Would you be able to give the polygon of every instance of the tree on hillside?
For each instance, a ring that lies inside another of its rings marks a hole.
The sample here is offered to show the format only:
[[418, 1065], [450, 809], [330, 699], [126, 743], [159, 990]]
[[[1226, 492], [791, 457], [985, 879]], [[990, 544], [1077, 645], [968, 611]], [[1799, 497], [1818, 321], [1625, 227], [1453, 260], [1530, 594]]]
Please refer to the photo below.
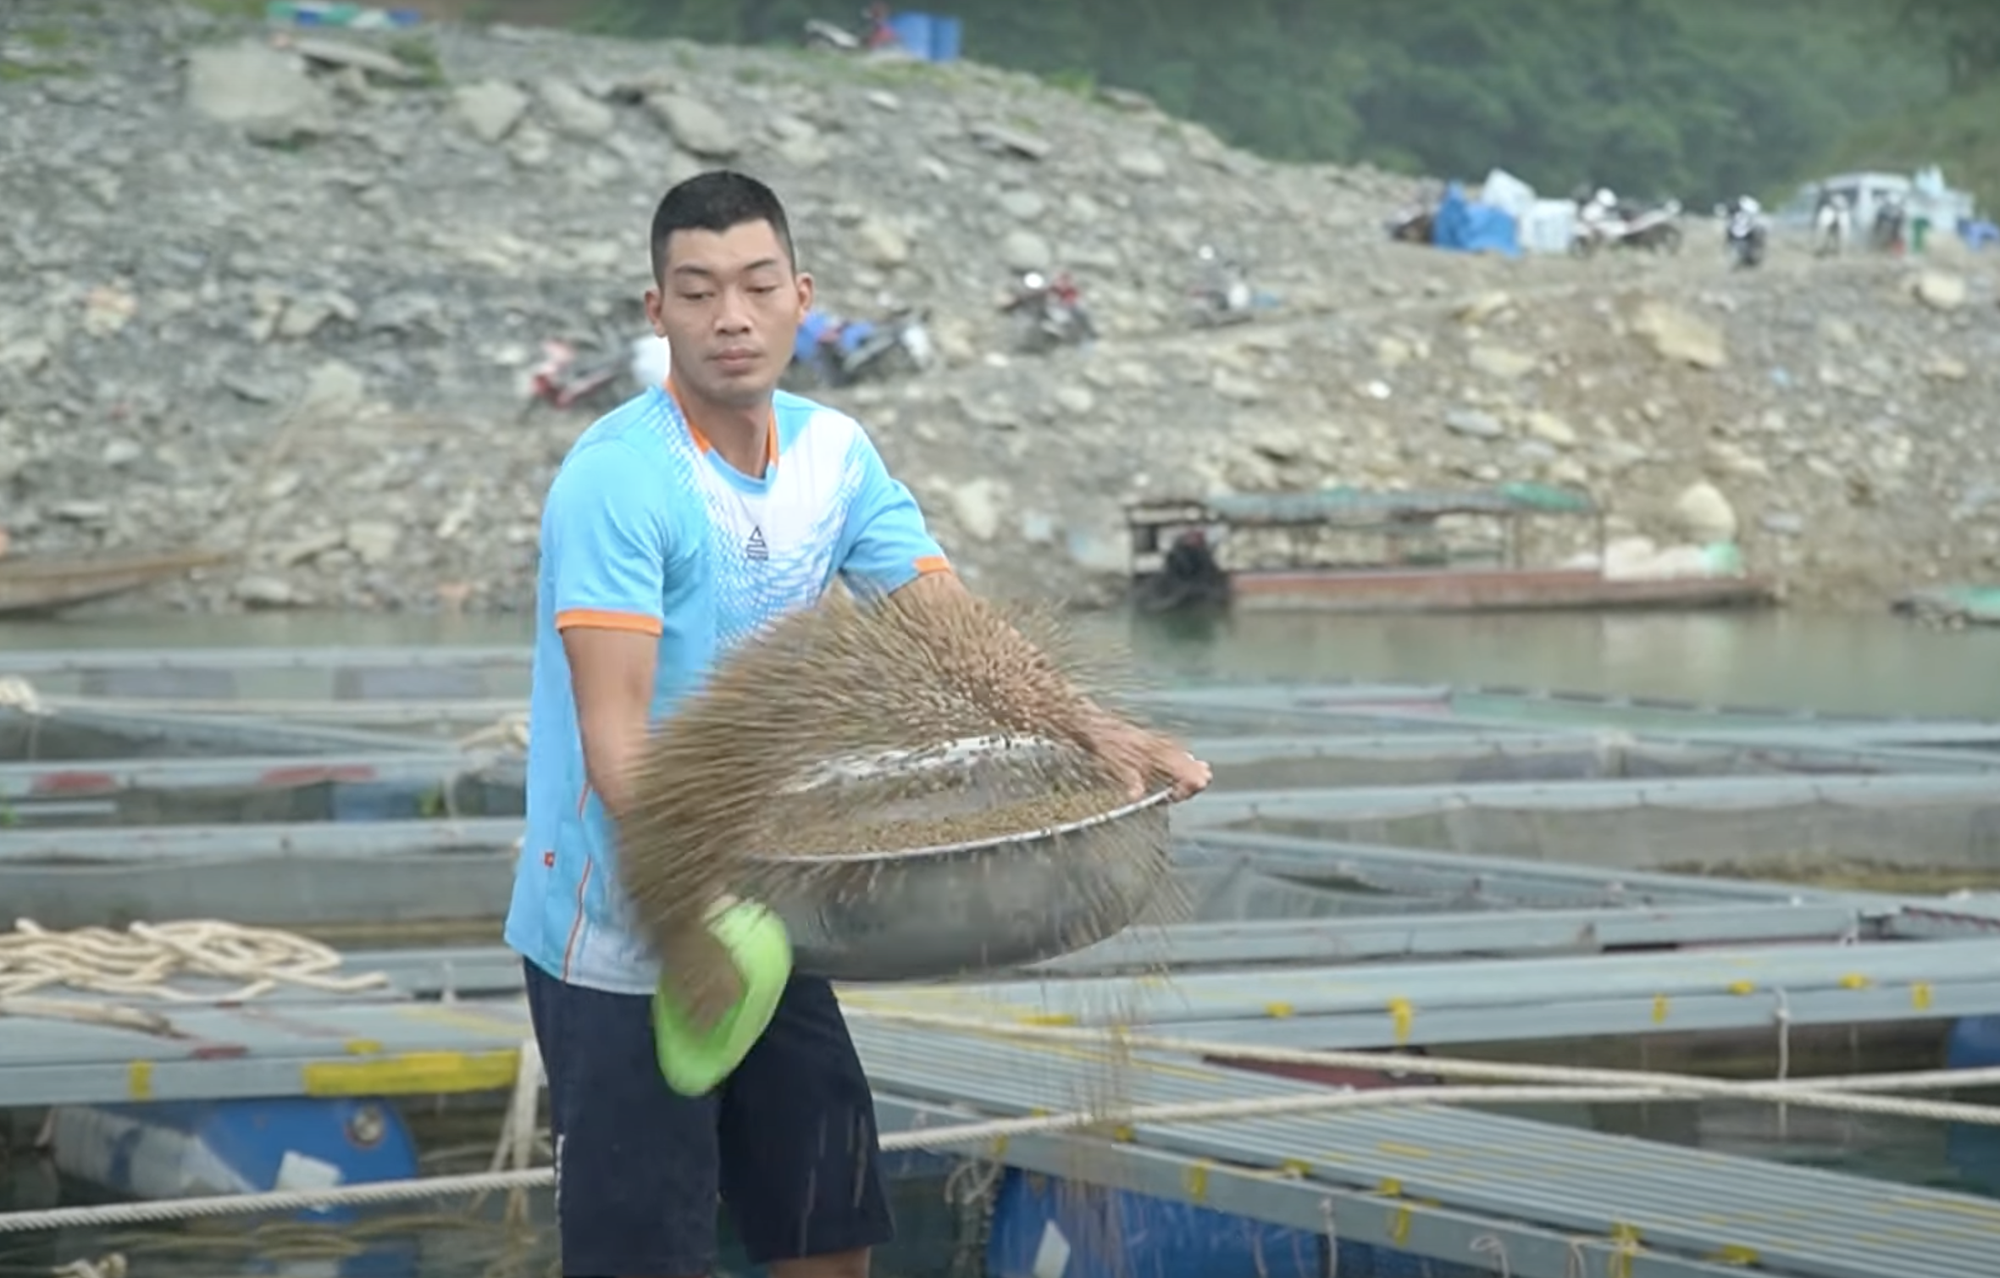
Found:
[[[1938, 87], [1933, 40], [1952, 30], [1965, 75], [1995, 60], [1978, 20], [2000, 0], [1915, 0], [1901, 41], [1880, 39], [1881, 0], [1427, 0], [1239, 0], [1227, 7], [1191, 0], [909, 0], [963, 19], [966, 58], [1040, 75], [1065, 87], [1115, 86], [1144, 92], [1172, 115], [1199, 121], [1235, 145], [1291, 161], [1360, 162], [1475, 181], [1497, 165], [1552, 193], [1589, 182], [1642, 198], [1672, 194], [1697, 203], [1784, 185], [1864, 120], [1899, 112]], [[808, 13], [853, 23], [862, 0], [576, 0], [595, 28], [642, 36], [675, 35], [711, 42], [795, 41]]]
[[1900, 21], [1926, 41], [1933, 42], [1942, 53], [1951, 91], [1963, 93], [2000, 76], [2000, 0], [1904, 0]]

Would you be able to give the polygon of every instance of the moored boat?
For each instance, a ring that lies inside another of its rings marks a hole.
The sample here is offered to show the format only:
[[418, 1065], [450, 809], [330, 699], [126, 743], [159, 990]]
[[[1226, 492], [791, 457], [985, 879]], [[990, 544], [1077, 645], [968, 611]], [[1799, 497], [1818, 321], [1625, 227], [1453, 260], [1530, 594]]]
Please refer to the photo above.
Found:
[[[1398, 492], [1340, 488], [1304, 493], [1224, 495], [1197, 500], [1146, 501], [1127, 506], [1133, 597], [1140, 607], [1153, 611], [1226, 604], [1240, 610], [1347, 612], [1512, 611], [1759, 606], [1776, 602], [1779, 593], [1772, 580], [1743, 570], [1732, 545], [1646, 554], [1637, 562], [1622, 562], [1607, 539], [1605, 513], [1588, 494], [1574, 489], [1520, 483], [1470, 491]], [[1593, 521], [1596, 550], [1565, 563], [1532, 565], [1524, 547], [1526, 522], [1543, 516]]]
[[201, 568], [219, 565], [234, 557], [227, 552], [196, 549], [165, 553], [110, 553], [63, 556], [20, 555], [0, 558], [0, 617], [15, 618], [50, 615], [78, 605], [126, 594], [187, 575]]

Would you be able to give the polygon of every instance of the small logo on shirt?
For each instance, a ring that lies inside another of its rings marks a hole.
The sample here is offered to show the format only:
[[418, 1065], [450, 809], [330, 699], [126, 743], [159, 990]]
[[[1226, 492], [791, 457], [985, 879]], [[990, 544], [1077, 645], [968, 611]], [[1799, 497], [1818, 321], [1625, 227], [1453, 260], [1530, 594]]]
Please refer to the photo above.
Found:
[[754, 527], [744, 546], [744, 553], [749, 560], [762, 562], [769, 560], [769, 550], [760, 526]]

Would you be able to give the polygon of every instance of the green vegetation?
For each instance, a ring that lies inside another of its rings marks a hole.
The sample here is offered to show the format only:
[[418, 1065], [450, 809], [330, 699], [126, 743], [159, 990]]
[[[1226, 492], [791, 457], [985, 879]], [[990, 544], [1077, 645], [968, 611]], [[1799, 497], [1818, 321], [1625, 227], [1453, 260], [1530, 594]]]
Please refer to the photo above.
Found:
[[[1749, 191], [1784, 192], [1864, 125], [1903, 113], [1943, 93], [1951, 77], [1932, 34], [1952, 5], [1996, 8], [1989, 0], [1917, 0], [1941, 13], [1889, 24], [1879, 0], [1495, 0], [1434, 0], [1417, 6], [1378, 0], [1241, 0], [1228, 7], [1183, 0], [928, 0], [922, 5], [963, 19], [966, 57], [1035, 73], [1063, 87], [1114, 86], [1146, 92], [1169, 112], [1204, 122], [1230, 141], [1279, 158], [1370, 163], [1475, 180], [1496, 164], [1553, 193], [1598, 183], [1637, 195], [1673, 193], [1696, 203]], [[848, 19], [861, 5], [810, 0], [569, 0], [563, 15], [589, 30], [728, 43], [795, 42], [807, 16]], [[1928, 156], [1910, 156], [1895, 166], [1906, 170]]]
[[29, 25], [13, 35], [27, 56], [17, 59], [0, 55], [0, 84], [13, 83], [79, 74], [83, 68], [76, 61], [60, 55], [71, 48], [71, 34], [68, 28], [54, 24]]
[[[1782, 200], [1800, 181], [1833, 169], [1862, 166], [1904, 172], [1932, 162], [1990, 206], [2000, 205], [2000, 0], [1427, 0], [1241, 0], [1225, 6], [1186, 0], [911, 0], [909, 5], [962, 18], [966, 57], [1032, 74], [1081, 97], [1112, 86], [1146, 93], [1171, 114], [1203, 122], [1232, 143], [1278, 158], [1377, 165], [1474, 181], [1499, 165], [1551, 194], [1600, 183], [1639, 198], [1671, 193], [1696, 206], [1747, 191]], [[597, 33], [796, 48], [805, 19], [819, 15], [855, 27], [860, 0], [416, 0], [420, 6], [473, 19], [551, 22]], [[851, 74], [888, 84], [922, 80], [932, 69], [812, 58], [810, 74]], [[0, 80], [70, 73], [42, 42], [63, 32], [30, 30], [23, 41], [45, 57], [0, 64]], [[215, 15], [254, 16], [263, 0], [190, 0]], [[395, 52], [433, 75], [435, 54], [413, 43]]]
[[1899, 33], [1913, 40], [1944, 68], [1946, 95], [1857, 129], [1835, 152], [1848, 166], [1899, 170], [1908, 166], [1906, 156], [1926, 157], [1944, 165], [1951, 184], [1973, 192], [1989, 215], [2000, 209], [2000, 4], [1992, 0], [1904, 0], [1896, 16]]
[[1966, 91], [1861, 129], [1834, 153], [1841, 169], [1900, 171], [1909, 168], [1908, 156], [1932, 157], [1944, 166], [1951, 185], [1972, 192], [1989, 216], [2000, 210], [2000, 81], [1993, 81], [1983, 89]]
[[446, 83], [446, 77], [437, 49], [428, 36], [420, 34], [402, 34], [391, 38], [387, 44], [387, 51], [414, 74], [422, 85], [437, 87]]
[[261, 17], [265, 11], [265, 0], [189, 0], [193, 7], [202, 10], [215, 17], [226, 19], [244, 19]]

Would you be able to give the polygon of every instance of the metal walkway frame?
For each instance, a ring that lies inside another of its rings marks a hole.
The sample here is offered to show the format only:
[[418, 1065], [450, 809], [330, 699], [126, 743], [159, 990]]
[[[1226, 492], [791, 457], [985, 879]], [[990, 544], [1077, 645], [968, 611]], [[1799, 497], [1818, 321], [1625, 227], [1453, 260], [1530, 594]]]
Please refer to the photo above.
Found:
[[[1479, 1264], [1472, 1241], [1491, 1234], [1505, 1246], [1512, 1274], [1568, 1278], [1579, 1249], [1595, 1271], [1659, 1278], [1710, 1278], [1748, 1268], [1788, 1278], [1989, 1278], [2000, 1259], [2000, 1203], [1484, 1113], [1414, 1106], [1169, 1126], [1140, 1125], [1118, 1143], [1082, 1137], [1019, 1137], [970, 1154], [1095, 1183], [1124, 1186], [1286, 1225], [1380, 1243], [1440, 1259]], [[177, 1038], [61, 1022], [0, 1021], [0, 1094], [18, 1106], [271, 1096], [400, 1096], [503, 1091], [512, 1085], [528, 1030], [524, 1004], [512, 999], [420, 1004], [301, 999], [270, 1006], [171, 1009]], [[1310, 1094], [1312, 1089], [1266, 1076], [1144, 1054], [1124, 1060], [1077, 1047], [914, 1030], [860, 1019], [853, 1028], [888, 1128], [1067, 1110], [1116, 1087], [1121, 1100], [1136, 1105]]]
[[881, 996], [857, 988], [842, 995], [855, 1006], [896, 1006], [1015, 1024], [1104, 1025], [1114, 1021], [1188, 1039], [1295, 1048], [1352, 1049], [1726, 1030], [1856, 1024], [2000, 1015], [2000, 937], [1886, 945], [1808, 945], [1552, 958], [1184, 972], [1167, 979], [1113, 977], [900, 986]]

